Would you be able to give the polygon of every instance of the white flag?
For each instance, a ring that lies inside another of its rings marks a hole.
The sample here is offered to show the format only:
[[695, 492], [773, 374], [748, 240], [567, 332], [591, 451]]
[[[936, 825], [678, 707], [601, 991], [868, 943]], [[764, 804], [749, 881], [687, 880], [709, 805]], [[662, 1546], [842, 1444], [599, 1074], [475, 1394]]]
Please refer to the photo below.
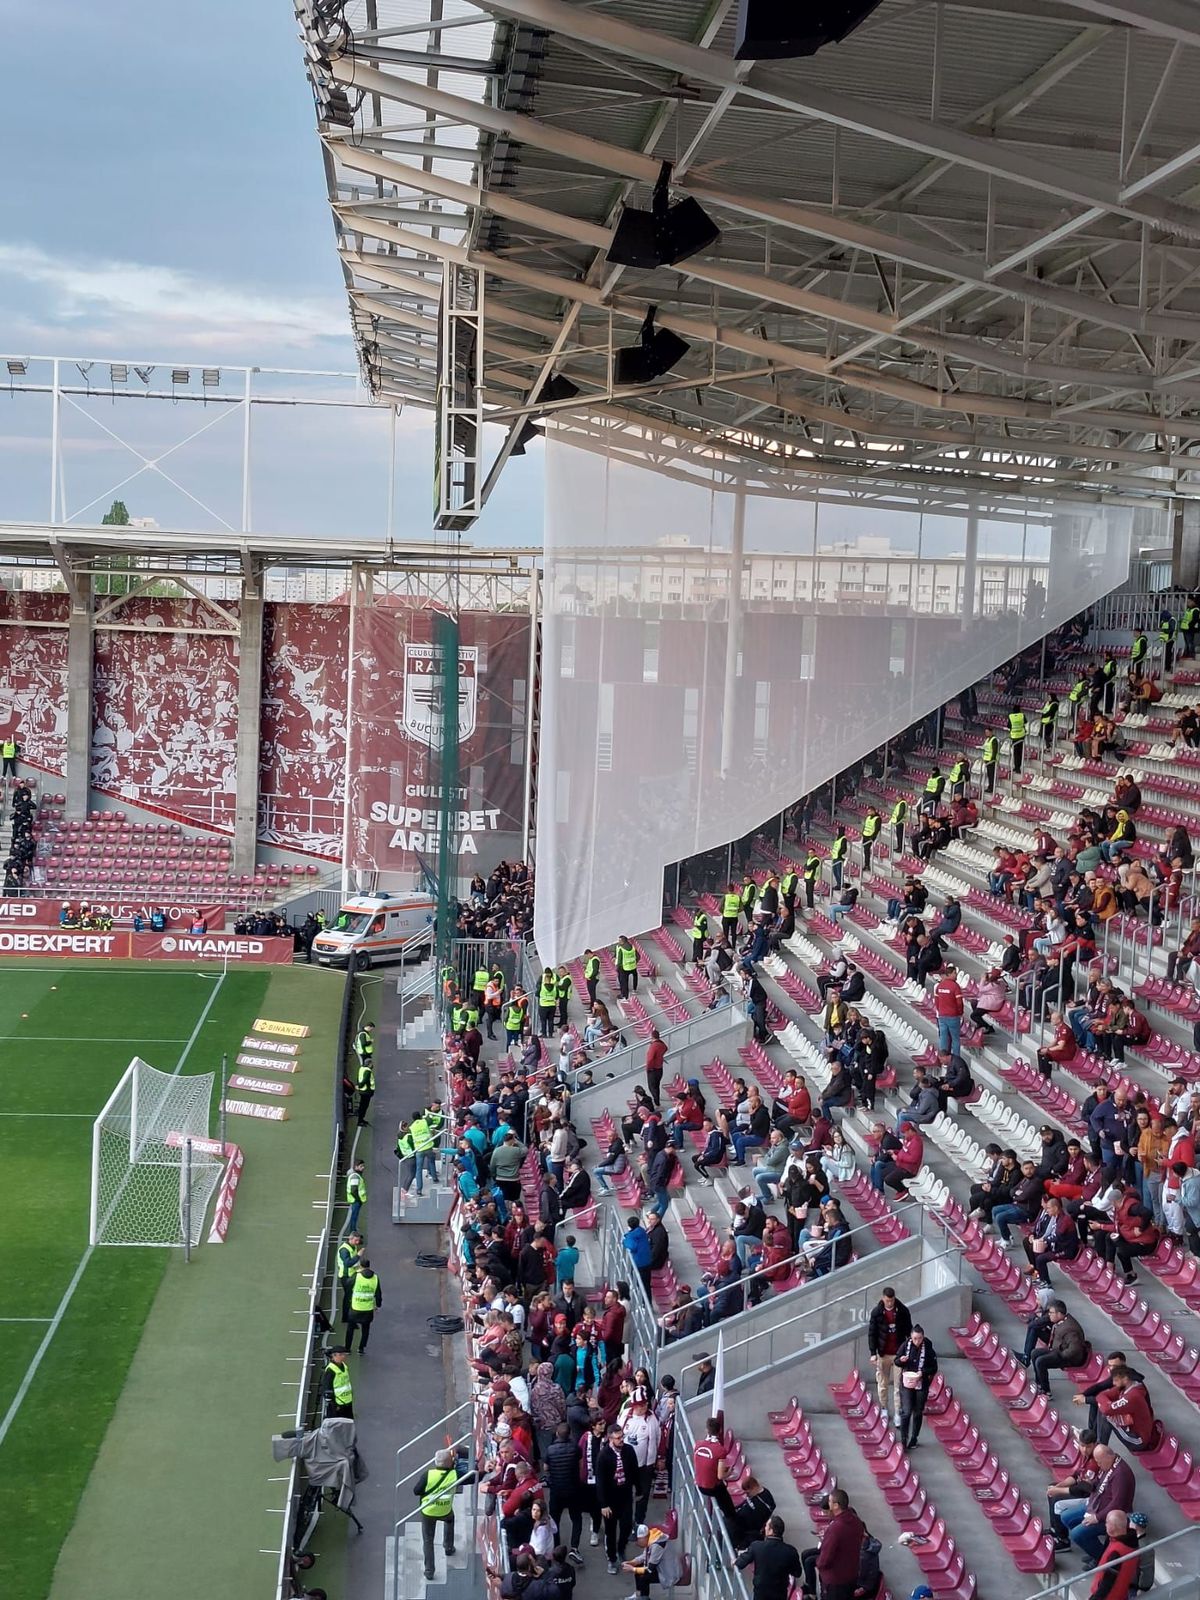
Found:
[[711, 1416], [720, 1416], [724, 1410], [725, 1368], [723, 1332], [719, 1332], [714, 1367], [714, 1383], [712, 1393]]

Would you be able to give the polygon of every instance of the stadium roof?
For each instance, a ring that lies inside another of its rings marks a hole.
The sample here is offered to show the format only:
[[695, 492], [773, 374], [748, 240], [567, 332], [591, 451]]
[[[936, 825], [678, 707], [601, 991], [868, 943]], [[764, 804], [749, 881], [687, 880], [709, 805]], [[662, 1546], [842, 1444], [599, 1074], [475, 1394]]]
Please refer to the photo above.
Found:
[[[1052, 495], [1196, 494], [1200, 409], [1200, 8], [1185, 0], [885, 0], [854, 34], [810, 58], [755, 63], [733, 59], [736, 0], [479, 0], [297, 0], [316, 96], [330, 200], [364, 374], [375, 394], [433, 406], [439, 389], [438, 306], [445, 263], [473, 263], [485, 273], [485, 407], [508, 431], [486, 487], [490, 488], [530, 415], [553, 415], [579, 441], [686, 472], [697, 464], [798, 485], [865, 478], [943, 493], [980, 488]], [[675, 266], [642, 271], [605, 259], [624, 202], [646, 208], [663, 160], [672, 163], [672, 198], [693, 197], [722, 229], [718, 242]], [[673, 371], [645, 386], [612, 383], [612, 351], [635, 342], [648, 307], [691, 346]], [[556, 373], [579, 387], [575, 398], [538, 404], [539, 390]]]

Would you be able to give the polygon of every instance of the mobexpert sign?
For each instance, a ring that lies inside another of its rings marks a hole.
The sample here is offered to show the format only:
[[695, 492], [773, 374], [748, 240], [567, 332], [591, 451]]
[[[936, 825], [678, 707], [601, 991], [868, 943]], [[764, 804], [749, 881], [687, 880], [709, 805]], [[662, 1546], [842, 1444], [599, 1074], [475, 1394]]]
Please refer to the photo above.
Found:
[[113, 957], [127, 956], [130, 937], [127, 933], [61, 932], [41, 931], [25, 928], [19, 929], [0, 926], [0, 955], [108, 956]]
[[247, 964], [292, 964], [294, 943], [290, 937], [250, 938], [234, 935], [212, 934], [201, 936], [166, 934], [132, 934], [125, 931], [99, 932], [45, 931], [29, 927], [17, 928], [0, 925], [0, 956], [105, 957], [116, 959], [162, 959], [190, 962], [230, 961]]

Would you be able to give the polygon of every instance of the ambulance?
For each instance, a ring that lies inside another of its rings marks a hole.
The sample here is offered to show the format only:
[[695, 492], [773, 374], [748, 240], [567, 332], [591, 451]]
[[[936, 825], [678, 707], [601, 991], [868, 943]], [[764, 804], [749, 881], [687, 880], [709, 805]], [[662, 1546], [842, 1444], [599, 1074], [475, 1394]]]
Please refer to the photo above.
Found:
[[332, 922], [313, 940], [313, 954], [320, 965], [342, 967], [350, 964], [362, 972], [379, 962], [391, 960], [424, 959], [432, 952], [435, 934], [436, 899], [427, 892], [412, 892], [394, 895], [353, 896], [346, 899]]

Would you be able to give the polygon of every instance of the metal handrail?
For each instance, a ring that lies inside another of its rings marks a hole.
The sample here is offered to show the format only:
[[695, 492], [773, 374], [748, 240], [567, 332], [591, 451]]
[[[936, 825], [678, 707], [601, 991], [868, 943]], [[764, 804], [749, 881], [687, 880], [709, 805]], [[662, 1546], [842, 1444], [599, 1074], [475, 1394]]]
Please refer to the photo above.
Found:
[[[596, 1058], [580, 1071], [603, 1063], [605, 1071], [603, 1080], [579, 1090], [574, 1094], [573, 1105], [577, 1105], [586, 1095], [609, 1089], [614, 1081], [620, 1080], [644, 1069], [645, 1041], [639, 1041]], [[670, 1052], [672, 1048], [683, 1049], [690, 1048], [691, 1042], [677, 1036], [728, 1012], [730, 1020], [727, 1027], [715, 1028], [710, 1036], [714, 1038], [746, 1021], [745, 1015], [731, 1003], [717, 1006], [670, 1028], [660, 1031], [660, 1037]], [[614, 1063], [622, 1063], [616, 1071], [611, 1070]]]
[[[416, 1435], [413, 1436], [397, 1448], [396, 1454], [397, 1462], [402, 1455], [415, 1444], [452, 1420], [458, 1418], [464, 1410], [473, 1410], [474, 1401], [468, 1399]], [[397, 1489], [412, 1474], [408, 1474], [398, 1480], [396, 1485]]]
[[[777, 1272], [806, 1256], [806, 1252], [801, 1251], [772, 1266], [758, 1268], [749, 1273], [743, 1272], [736, 1281], [739, 1286], [745, 1285], [768, 1273]], [[851, 1239], [872, 1231], [874, 1224], [863, 1222], [839, 1236], [842, 1240]], [[772, 1304], [779, 1305], [788, 1296], [809, 1286], [808, 1281], [803, 1281], [773, 1298]], [[916, 1201], [889, 1211], [890, 1216], [902, 1216], [905, 1211], [915, 1210], [924, 1215], [924, 1208]], [[664, 1328], [675, 1312], [669, 1311], [655, 1317], [660, 1328]], [[924, 1237], [923, 1228], [921, 1233], [907, 1236], [911, 1238]], [[898, 1243], [906, 1242], [902, 1239], [893, 1242]], [[785, 1322], [775, 1326], [786, 1326]]]
[[[931, 1256], [923, 1256], [906, 1267], [894, 1268], [888, 1273], [835, 1297], [822, 1299], [819, 1305], [812, 1305], [781, 1322], [774, 1322], [768, 1328], [755, 1329], [744, 1338], [723, 1345], [726, 1356], [765, 1337], [772, 1336], [785, 1329], [844, 1302], [854, 1300], [876, 1292], [879, 1287], [915, 1270], [922, 1270], [938, 1261], [952, 1257], [961, 1262], [963, 1250], [957, 1246], [940, 1251]], [[698, 1366], [698, 1358], [680, 1368], [677, 1377], [680, 1382], [684, 1374]], [[910, 1242], [920, 1242], [924, 1234], [910, 1236], [910, 1240], [896, 1241], [901, 1245]]]
[[[1048, 1588], [1039, 1588], [1027, 1600], [1047, 1600], [1051, 1596], [1059, 1595], [1064, 1600], [1069, 1600], [1075, 1585], [1087, 1585], [1078, 1591], [1081, 1596], [1090, 1593], [1097, 1573], [1118, 1566], [1122, 1560], [1137, 1560], [1140, 1555], [1151, 1550], [1157, 1551], [1175, 1545], [1189, 1535], [1200, 1542], [1200, 1529], [1193, 1523], [1147, 1544], [1139, 1545], [1138, 1550], [1133, 1557], [1118, 1557], [1108, 1561], [1102, 1561], [1092, 1568], [1071, 1578], [1066, 1579]], [[1190, 1560], [1185, 1559], [1179, 1577], [1191, 1577], [1200, 1586], [1197, 1570], [1200, 1566], [1200, 1547]]]

